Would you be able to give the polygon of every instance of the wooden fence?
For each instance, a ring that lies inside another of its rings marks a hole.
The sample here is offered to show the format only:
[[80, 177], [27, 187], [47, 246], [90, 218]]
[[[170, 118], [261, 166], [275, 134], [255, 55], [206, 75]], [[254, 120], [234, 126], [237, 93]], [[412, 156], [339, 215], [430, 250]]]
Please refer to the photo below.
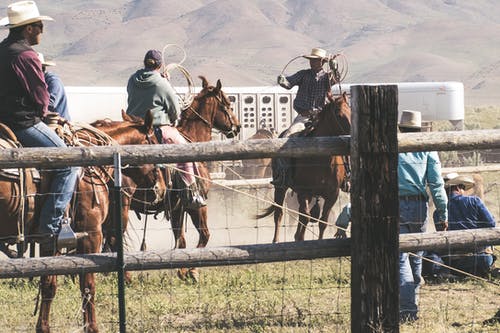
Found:
[[[181, 145], [89, 147], [81, 148], [36, 148], [6, 149], [0, 151], [0, 168], [47, 167], [74, 165], [113, 165], [115, 156], [119, 154], [122, 164], [165, 163], [193, 161], [228, 160], [283, 156], [294, 157], [304, 157], [330, 154], [351, 155], [353, 174], [353, 191], [351, 196], [353, 208], [352, 240], [334, 240], [189, 250], [176, 250], [150, 253], [146, 252], [127, 254], [124, 260], [126, 270], [185, 267], [194, 262], [198, 266], [224, 265], [318, 258], [351, 255], [352, 259], [351, 308], [351, 332], [385, 331], [397, 332], [399, 311], [397, 289], [393, 287], [398, 285], [398, 250], [412, 250], [456, 246], [465, 247], [464, 238], [470, 246], [500, 243], [500, 235], [498, 229], [426, 234], [403, 235], [398, 239], [397, 156], [398, 152], [433, 150], [441, 151], [500, 148], [500, 130], [478, 130], [474, 131], [397, 134], [397, 86], [352, 86], [351, 90], [353, 114], [353, 128], [350, 136], [328, 138], [284, 139], [214, 142]], [[14, 259], [0, 261], [0, 278], [29, 276], [86, 272], [101, 272], [118, 270], [114, 253], [52, 258]]]

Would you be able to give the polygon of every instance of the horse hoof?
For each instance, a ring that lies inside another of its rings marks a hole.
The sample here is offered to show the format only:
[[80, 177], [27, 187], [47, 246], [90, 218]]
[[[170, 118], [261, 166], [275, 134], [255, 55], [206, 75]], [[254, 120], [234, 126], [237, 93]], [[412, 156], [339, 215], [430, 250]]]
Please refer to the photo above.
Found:
[[177, 274], [178, 278], [182, 280], [182, 281], [186, 281], [187, 280], [187, 276], [188, 272], [186, 268], [182, 268], [177, 270]]
[[197, 269], [195, 268], [190, 268], [188, 272], [188, 276], [194, 281], [192, 282], [198, 283], [199, 281], [199, 273]]

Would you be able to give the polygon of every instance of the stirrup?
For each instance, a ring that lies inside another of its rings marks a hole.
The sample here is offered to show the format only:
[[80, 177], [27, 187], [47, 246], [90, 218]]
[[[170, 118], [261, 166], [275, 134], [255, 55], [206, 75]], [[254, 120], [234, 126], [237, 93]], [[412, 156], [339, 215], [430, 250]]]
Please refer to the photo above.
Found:
[[70, 226], [71, 221], [70, 217], [62, 220], [61, 229], [57, 237], [57, 249], [60, 250], [64, 248], [68, 250], [76, 248], [78, 239], [89, 236], [87, 232], [81, 232], [75, 233]]

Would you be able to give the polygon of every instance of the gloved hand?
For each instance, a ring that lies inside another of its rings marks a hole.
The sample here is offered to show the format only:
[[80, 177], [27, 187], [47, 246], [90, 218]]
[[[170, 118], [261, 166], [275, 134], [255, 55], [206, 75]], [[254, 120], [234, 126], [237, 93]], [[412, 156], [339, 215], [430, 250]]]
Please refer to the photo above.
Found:
[[277, 83], [280, 85], [285, 85], [287, 80], [286, 79], [284, 75], [279, 75], [277, 78]]
[[435, 224], [436, 231], [446, 231], [448, 228], [448, 222], [446, 221], [438, 221], [440, 222], [436, 223]]

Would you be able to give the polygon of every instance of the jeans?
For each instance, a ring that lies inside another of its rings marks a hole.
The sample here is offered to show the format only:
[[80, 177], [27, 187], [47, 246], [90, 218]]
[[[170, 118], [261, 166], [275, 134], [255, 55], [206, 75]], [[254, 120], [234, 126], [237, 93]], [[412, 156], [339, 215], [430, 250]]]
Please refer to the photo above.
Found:
[[[41, 209], [40, 218], [39, 233], [45, 233], [56, 234], [59, 232], [66, 208], [70, 201], [74, 192], [79, 170], [79, 167], [63, 167], [49, 170], [52, 179], [48, 193]], [[18, 140], [24, 147], [67, 147], [63, 140], [50, 128], [44, 122], [41, 122], [28, 128], [13, 130]]]
[[[421, 282], [422, 262], [421, 257], [424, 251], [419, 251], [416, 253], [419, 257], [414, 256], [407, 253], [401, 252], [399, 257], [400, 289], [400, 318], [408, 319], [412, 320], [417, 319], [418, 307], [418, 301], [419, 287]], [[404, 200], [400, 197], [400, 234], [422, 232], [426, 232], [427, 222], [427, 215], [428, 203], [425, 201], [420, 201]]]

